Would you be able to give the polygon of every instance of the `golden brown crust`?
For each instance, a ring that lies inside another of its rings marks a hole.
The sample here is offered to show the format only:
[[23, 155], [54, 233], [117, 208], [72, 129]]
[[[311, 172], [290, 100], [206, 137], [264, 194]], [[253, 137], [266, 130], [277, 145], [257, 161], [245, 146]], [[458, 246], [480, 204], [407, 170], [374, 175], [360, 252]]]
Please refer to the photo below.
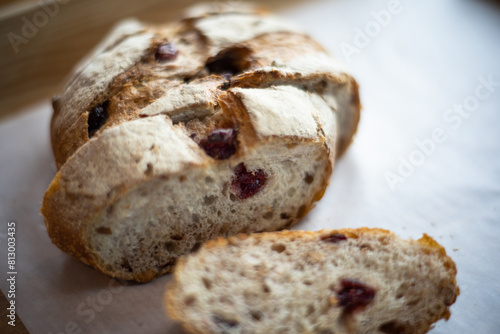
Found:
[[338, 90], [345, 90], [348, 100], [343, 107], [343, 113], [338, 116], [338, 135], [336, 143], [336, 158], [341, 157], [353, 140], [356, 133], [360, 118], [361, 108], [359, 93], [359, 86], [355, 79], [345, 74], [335, 76], [325, 73], [315, 73], [305, 74], [283, 71], [277, 68], [272, 68], [264, 70], [258, 70], [242, 74], [232, 79], [231, 84], [235, 87], [250, 88], [267, 87], [278, 84], [281, 85], [289, 84], [298, 85], [306, 85], [321, 93], [324, 89], [325, 82], [329, 82], [336, 86]]
[[90, 265], [94, 264], [90, 255], [86, 250], [86, 246], [82, 237], [82, 231], [77, 226], [77, 222], [66, 221], [71, 218], [60, 214], [60, 208], [68, 205], [66, 197], [61, 199], [60, 192], [60, 175], [57, 174], [45, 194], [43, 200], [41, 212], [45, 218], [45, 224], [49, 235], [53, 243], [62, 250], [77, 257], [85, 263]]
[[[188, 81], [208, 75], [202, 68], [213, 59], [208, 46], [210, 43], [197, 28], [189, 20], [179, 25], [173, 24], [149, 28], [150, 33], [154, 35], [148, 48], [140, 59], [123, 73], [118, 73], [103, 91], [94, 91], [94, 98], [80, 110], [65, 110], [71, 103], [71, 91], [53, 99], [54, 111], [51, 124], [51, 138], [58, 169], [81, 146], [89, 141], [87, 120], [92, 108], [110, 100], [108, 121], [95, 135], [112, 126], [141, 117], [140, 110], [160, 97], [173, 87], [183, 85], [183, 81]], [[339, 156], [345, 151], [355, 132], [359, 118], [360, 107], [357, 82], [339, 67], [336, 74], [319, 69], [314, 73], [284, 72], [275, 67], [270, 72], [261, 70], [277, 64], [285, 64], [297, 57], [307, 54], [326, 54], [323, 48], [308, 36], [297, 32], [277, 31], [261, 35], [237, 45], [234, 47], [250, 49], [248, 65], [243, 68], [247, 73], [231, 78], [230, 87], [266, 87], [279, 84], [307, 84], [326, 80], [339, 85], [348, 85], [352, 100], [349, 113], [348, 129], [344, 130], [344, 124], [339, 124], [341, 127], [337, 150]], [[157, 64], [154, 57], [156, 47], [162, 42], [176, 42], [179, 48], [179, 59], [166, 67]], [[69, 83], [78, 87], [78, 77]], [[191, 57], [189, 61], [181, 57], [184, 53]], [[212, 80], [220, 80], [219, 75], [211, 75]], [[81, 79], [81, 86], [87, 83]]]
[[[45, 225], [53, 243], [65, 252], [74, 256], [86, 263], [113, 277], [118, 277], [124, 279], [134, 279], [141, 282], [146, 282], [163, 273], [143, 272], [127, 275], [122, 275], [106, 267], [89, 248], [88, 234], [90, 229], [94, 227], [97, 217], [105, 216], [108, 209], [136, 185], [146, 181], [143, 175], [139, 170], [141, 166], [134, 166], [135, 157], [156, 142], [160, 141], [168, 142], [169, 137], [175, 137], [177, 131], [169, 132], [173, 129], [168, 126], [168, 122], [162, 115], [158, 117], [141, 120], [143, 124], [139, 127], [132, 123], [126, 123], [121, 127], [117, 127], [103, 135], [99, 141], [95, 140], [86, 145], [68, 160], [55, 176], [44, 196], [41, 211], [45, 219]], [[174, 152], [170, 146], [163, 147], [158, 145], [159, 158], [164, 160], [163, 169], [158, 168], [155, 174], [147, 175], [148, 180], [158, 178], [172, 170], [195, 168], [201, 168], [207, 163], [194, 143], [188, 142], [184, 145], [176, 148], [183, 150], [184, 154], [179, 154], [177, 161], [170, 161], [167, 152]], [[153, 129], [157, 127], [163, 130], [156, 135], [145, 135], [135, 141], [121, 142], [121, 132], [128, 132], [127, 128], [140, 133], [147, 129]], [[134, 149], [130, 151], [130, 155], [122, 153], [131, 142]], [[116, 165], [115, 160], [123, 162]], [[173, 178], [176, 173], [169, 173]], [[91, 162], [93, 158], [97, 167]]]

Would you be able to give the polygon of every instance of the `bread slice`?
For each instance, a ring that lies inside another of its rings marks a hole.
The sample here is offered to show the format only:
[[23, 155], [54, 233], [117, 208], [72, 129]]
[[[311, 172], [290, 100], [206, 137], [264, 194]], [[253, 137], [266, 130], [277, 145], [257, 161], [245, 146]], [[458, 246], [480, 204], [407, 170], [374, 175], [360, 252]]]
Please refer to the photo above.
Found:
[[455, 281], [456, 271], [455, 264], [440, 245], [426, 234], [420, 240], [403, 240], [386, 230], [362, 228], [358, 229], [324, 230], [317, 232], [288, 231], [237, 236], [208, 242], [196, 253], [180, 260], [166, 293], [167, 312], [173, 319], [181, 321], [190, 333], [294, 333], [417, 334], [426, 333], [434, 322], [450, 316], [449, 308], [455, 301], [460, 291]]
[[352, 139], [358, 123], [360, 106], [357, 84], [353, 78], [311, 38], [277, 19], [256, 14], [232, 13], [213, 13], [154, 27], [131, 20], [119, 27], [84, 61], [77, 67], [65, 89], [54, 101], [54, 113], [51, 126], [52, 142], [58, 171], [43, 199], [42, 211], [49, 236], [59, 248], [112, 277], [145, 282], [171, 271], [178, 257], [191, 251], [207, 240], [239, 233], [279, 230], [291, 226], [308, 212], [325, 191], [336, 159]]

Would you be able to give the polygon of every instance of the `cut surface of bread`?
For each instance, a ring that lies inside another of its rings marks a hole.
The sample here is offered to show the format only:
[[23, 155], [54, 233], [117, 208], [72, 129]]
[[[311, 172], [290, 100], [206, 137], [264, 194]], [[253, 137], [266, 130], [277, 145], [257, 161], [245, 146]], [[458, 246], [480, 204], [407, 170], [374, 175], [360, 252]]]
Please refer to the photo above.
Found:
[[286, 231], [237, 236], [209, 241], [196, 252], [180, 260], [166, 293], [167, 312], [173, 319], [181, 321], [188, 331], [194, 333], [219, 333], [236, 334], [251, 333], [392, 334], [396, 333], [417, 334], [426, 333], [437, 320], [450, 318], [449, 308], [455, 301], [460, 291], [456, 283], [456, 266], [439, 244], [426, 234], [420, 240], [403, 240], [386, 230], [362, 228], [358, 229], [324, 230], [316, 232]]
[[42, 210], [49, 236], [59, 248], [111, 276], [144, 282], [172, 270], [177, 258], [211, 238], [249, 232], [278, 230], [291, 226], [307, 213], [322, 196], [329, 181], [335, 159], [346, 149], [356, 131], [360, 108], [357, 82], [311, 38], [290, 25], [270, 16], [231, 12], [200, 15], [171, 24], [148, 26], [136, 21], [128, 21], [117, 27], [90, 56], [78, 65], [62, 93], [53, 100], [54, 110], [51, 126], [51, 139], [58, 171], [43, 199]]

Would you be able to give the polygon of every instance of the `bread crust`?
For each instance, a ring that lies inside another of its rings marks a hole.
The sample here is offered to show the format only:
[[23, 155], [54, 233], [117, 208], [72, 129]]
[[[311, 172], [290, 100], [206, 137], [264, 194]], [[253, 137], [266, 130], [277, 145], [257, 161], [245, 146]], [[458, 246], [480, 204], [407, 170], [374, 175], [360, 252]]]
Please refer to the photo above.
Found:
[[[51, 128], [52, 144], [58, 169], [81, 146], [89, 141], [87, 125], [88, 115], [91, 109], [114, 95], [118, 95], [123, 100], [126, 89], [138, 79], [146, 88], [125, 99], [127, 108], [125, 116], [122, 111], [111, 124], [107, 124], [102, 130], [141, 116], [141, 108], [132, 108], [135, 100], [140, 99], [147, 105], [169, 93], [171, 85], [196, 76], [207, 62], [223, 50], [239, 47], [252, 49], [252, 63], [242, 74], [231, 79], [231, 87], [253, 88], [287, 84], [304, 85], [324, 96], [327, 92], [313, 85], [329, 83], [336, 86], [335, 91], [347, 96], [346, 104], [338, 108], [331, 106], [334, 111], [346, 113], [338, 118], [344, 120], [339, 124], [338, 157], [344, 152], [356, 132], [361, 107], [357, 83], [348, 73], [342, 65], [327, 55], [324, 49], [313, 40], [288, 24], [280, 24], [278, 20], [252, 15], [244, 27], [255, 22], [274, 22], [263, 26], [261, 30], [253, 32], [247, 40], [231, 35], [222, 37], [213, 35], [211, 28], [197, 27], [198, 23], [212, 20], [234, 22], [247, 16], [240, 14], [208, 16], [161, 26], [147, 26], [136, 21], [127, 21], [117, 27], [101, 45], [75, 69], [63, 93], [53, 99], [54, 111]], [[159, 43], [165, 41], [185, 41], [178, 44], [180, 49], [178, 58], [166, 70], [154, 61], [154, 51]], [[214, 83], [221, 79], [211, 77]]]
[[[279, 185], [274, 179], [293, 181], [291, 173], [297, 173], [296, 180], [305, 179], [306, 187], [293, 185], [288, 196], [275, 189], [259, 196], [268, 198], [272, 203], [255, 202], [260, 205], [253, 217], [241, 220], [261, 227], [244, 227], [249, 231], [288, 228], [305, 215], [322, 196], [328, 184], [335, 158], [345, 151], [355, 132], [359, 118], [359, 95], [356, 82], [320, 45], [297, 29], [272, 17], [231, 12], [207, 14], [160, 26], [149, 26], [136, 21], [128, 21], [116, 28], [104, 42], [76, 67], [61, 95], [53, 99], [54, 112], [51, 124], [51, 140], [58, 172], [45, 195], [41, 209], [51, 239], [58, 247], [111, 276], [142, 281], [147, 281], [172, 270], [175, 256], [161, 258], [162, 265], [155, 269], [140, 268], [132, 273], [126, 271], [133, 255], [123, 255], [122, 269], [105, 261], [99, 249], [111, 247], [108, 241], [96, 244], [96, 239], [104, 239], [103, 232], [120, 230], [119, 220], [125, 221], [135, 214], [121, 208], [118, 214], [112, 210], [119, 202], [141, 200], [137, 190], [147, 184], [159, 191], [160, 187], [182, 188], [180, 180], [190, 176], [212, 178], [204, 174], [217, 169], [226, 178], [216, 182], [225, 206], [234, 201], [230, 175], [241, 162], [259, 169], [259, 164], [268, 164], [271, 171], [268, 188]], [[199, 145], [213, 130], [230, 127], [237, 131], [237, 151], [229, 160], [212, 159]], [[166, 62], [158, 61], [155, 56], [159, 46], [167, 43], [176, 46], [172, 59]], [[165, 208], [155, 207], [159, 212], [158, 217], [149, 217], [162, 229], [175, 220]], [[91, 115], [99, 108], [106, 109], [106, 119], [99, 128], [90, 130]], [[215, 227], [205, 234], [212, 235], [219, 227], [224, 235], [238, 231], [221, 227], [222, 221], [216, 219]], [[188, 213], [198, 217], [188, 203], [182, 203], [184, 219], [188, 225]], [[308, 154], [312, 156], [307, 162], [297, 163]], [[240, 221], [241, 217], [229, 215], [225, 218]], [[136, 218], [140, 226], [146, 224], [146, 219]], [[279, 218], [272, 210], [284, 210]], [[298, 201], [299, 191], [304, 192], [303, 198]], [[285, 195], [295, 199], [286, 202]], [[296, 164], [296, 172], [289, 163]], [[161, 238], [168, 238], [164, 230]], [[258, 102], [265, 97], [267, 103]]]
[[[245, 254], [251, 255], [259, 249], [263, 249], [267, 243], [289, 245], [297, 240], [304, 242], [320, 242], [325, 238], [336, 235], [342, 235], [350, 239], [364, 240], [369, 238], [379, 240], [380, 244], [398, 247], [398, 252], [403, 250], [401, 246], [416, 248], [424, 263], [427, 258], [436, 258], [440, 264], [443, 278], [438, 287], [443, 292], [435, 298], [444, 298], [442, 302], [446, 306], [438, 313], [433, 313], [425, 323], [419, 323], [418, 327], [405, 327], [404, 332], [408, 334], [416, 334], [427, 333], [433, 324], [440, 319], [448, 320], [450, 316], [449, 307], [455, 302], [460, 292], [456, 279], [457, 270], [454, 262], [446, 253], [445, 249], [432, 238], [425, 233], [419, 240], [404, 240], [387, 230], [367, 227], [354, 229], [348, 228], [332, 230], [328, 229], [313, 232], [309, 231], [282, 231], [248, 235], [242, 234], [227, 238], [219, 238], [207, 242], [195, 253], [182, 257], [179, 261], [174, 272], [172, 279], [168, 284], [165, 294], [165, 303], [168, 316], [173, 319], [179, 321], [188, 332], [197, 334], [220, 333], [212, 330], [207, 326], [205, 330], [201, 330], [199, 324], [195, 324], [192, 318], [187, 317], [186, 313], [189, 307], [182, 298], [184, 287], [190, 285], [192, 281], [198, 278], [194, 276], [189, 283], [185, 281], [186, 275], [192, 272], [192, 265], [187, 266], [189, 261], [198, 263], [198, 259], [201, 263], [216, 264], [208, 263], [208, 253], [213, 257], [224, 256], [224, 251], [229, 247], [245, 247]], [[401, 327], [392, 326], [384, 331], [375, 333], [393, 333], [398, 328], [397, 332], [402, 331]], [[356, 334], [365, 332], [353, 325], [345, 332]], [[333, 327], [336, 319], [331, 319], [332, 331], [344, 331], [338, 327]], [[243, 292], [238, 291], [229, 292], [238, 298]], [[302, 258], [296, 254], [294, 260], [298, 263]], [[252, 332], [258, 333], [262, 332], [253, 328]], [[244, 333], [247, 328], [240, 328]], [[250, 272], [253, 266], [248, 265]], [[206, 305], [209, 309], [212, 305]]]

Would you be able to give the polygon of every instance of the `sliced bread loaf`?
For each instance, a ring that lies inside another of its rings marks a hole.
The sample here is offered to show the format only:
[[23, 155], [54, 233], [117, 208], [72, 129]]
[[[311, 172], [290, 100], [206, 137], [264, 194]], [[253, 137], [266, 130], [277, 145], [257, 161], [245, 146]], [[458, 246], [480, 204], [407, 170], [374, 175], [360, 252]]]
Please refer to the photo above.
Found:
[[77, 67], [63, 92], [54, 99], [54, 113], [51, 126], [52, 142], [58, 171], [44, 197], [42, 211], [50, 238], [59, 248], [111, 276], [145, 282], [172, 270], [177, 258], [212, 238], [248, 232], [277, 230], [291, 226], [310, 210], [314, 202], [321, 198], [329, 181], [335, 158], [343, 152], [351, 141], [359, 120], [360, 103], [356, 81], [311, 38], [277, 19], [255, 13], [208, 13], [166, 25], [150, 26], [129, 20], [116, 29], [90, 56]]
[[418, 240], [403, 240], [385, 230], [363, 228], [359, 229], [325, 230], [316, 232], [288, 231], [237, 236], [208, 242], [196, 253], [182, 259], [178, 265], [166, 295], [167, 310], [172, 318], [180, 321], [191, 333], [304, 333], [339, 334], [343, 333], [364, 334], [425, 334], [434, 322], [450, 316], [449, 308], [455, 301], [459, 292], [455, 279], [456, 271], [455, 264], [440, 245], [427, 235]]

